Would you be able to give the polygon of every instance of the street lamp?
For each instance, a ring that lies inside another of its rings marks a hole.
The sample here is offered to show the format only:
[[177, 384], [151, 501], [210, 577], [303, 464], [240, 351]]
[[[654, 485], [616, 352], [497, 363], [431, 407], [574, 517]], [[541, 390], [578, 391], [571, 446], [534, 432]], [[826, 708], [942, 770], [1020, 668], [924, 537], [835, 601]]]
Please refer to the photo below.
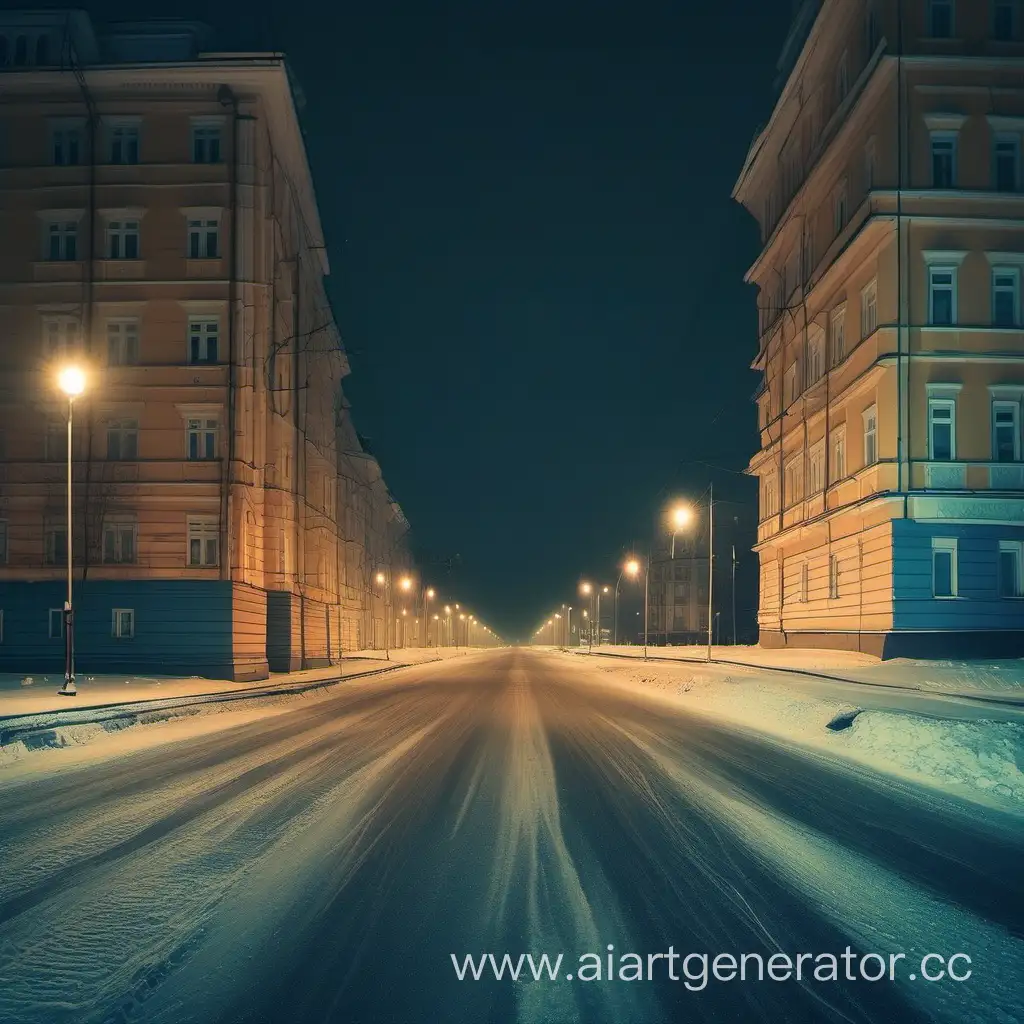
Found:
[[383, 588], [384, 610], [384, 623], [385, 659], [390, 660], [389, 644], [391, 624], [391, 598], [390, 575], [390, 567], [388, 572], [380, 571], [376, 573], [375, 580], [378, 585]]
[[618, 635], [617, 631], [618, 623], [618, 613], [619, 589], [623, 575], [634, 576], [639, 572], [639, 563], [634, 559], [629, 559], [622, 567], [616, 581], [614, 597], [613, 630], [613, 644], [617, 646], [618, 640]]
[[73, 560], [72, 527], [73, 512], [72, 499], [72, 463], [73, 401], [85, 391], [86, 377], [83, 369], [72, 364], [61, 369], [58, 375], [58, 385], [68, 400], [67, 433], [66, 540], [67, 570], [67, 594], [64, 611], [65, 657], [65, 680], [58, 694], [65, 696], [77, 696], [77, 690], [74, 669], [73, 593]]
[[644, 659], [647, 660], [648, 650], [648, 627], [650, 559], [642, 565], [639, 559], [632, 557], [627, 559], [623, 567], [623, 572], [632, 579], [636, 579], [643, 567], [645, 588], [644, 593]]
[[435, 589], [428, 587], [423, 590], [422, 599], [422, 611], [423, 633], [421, 645], [423, 647], [428, 646], [428, 639], [427, 635], [428, 627], [428, 619], [427, 602], [435, 597]]

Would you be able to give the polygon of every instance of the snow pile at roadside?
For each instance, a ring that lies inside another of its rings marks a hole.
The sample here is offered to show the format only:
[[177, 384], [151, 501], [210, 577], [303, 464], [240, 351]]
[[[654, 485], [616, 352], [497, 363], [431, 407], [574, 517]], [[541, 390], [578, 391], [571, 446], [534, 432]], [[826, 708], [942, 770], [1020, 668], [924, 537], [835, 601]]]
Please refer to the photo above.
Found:
[[981, 692], [1024, 696], [1024, 659], [978, 662], [952, 661], [929, 661], [906, 659], [892, 659], [863, 674], [868, 681], [890, 682], [938, 691]]
[[859, 710], [852, 704], [813, 697], [782, 682], [754, 681], [747, 672], [724, 667], [648, 663], [638, 666], [618, 661], [597, 663], [597, 658], [587, 663], [607, 678], [626, 685], [647, 687], [696, 712], [720, 718], [895, 775], [981, 801], [1019, 808], [1024, 802], [1024, 727], [1015, 724], [978, 720], [935, 719], [907, 713], [879, 710], [860, 710], [849, 727], [833, 732], [827, 726], [839, 716]]

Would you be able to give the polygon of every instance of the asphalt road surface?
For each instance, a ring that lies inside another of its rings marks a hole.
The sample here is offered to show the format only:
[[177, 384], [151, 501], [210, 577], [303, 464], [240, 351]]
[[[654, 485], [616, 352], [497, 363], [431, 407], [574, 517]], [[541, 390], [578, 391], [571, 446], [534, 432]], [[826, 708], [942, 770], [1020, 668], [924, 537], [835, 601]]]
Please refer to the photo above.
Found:
[[[1024, 834], [1019, 821], [695, 714], [646, 693], [608, 684], [588, 665], [562, 655], [504, 650], [409, 669], [245, 716], [213, 714], [143, 729], [75, 751], [34, 754], [31, 766], [0, 771], [0, 1022], [121, 1022], [296, 1022], [469, 1024], [473, 1022], [880, 1022], [1024, 1020]], [[533, 981], [527, 961], [518, 981], [465, 974], [465, 956], [563, 955], [554, 980]], [[949, 967], [967, 980], [925, 981], [919, 967], [928, 954], [967, 954]], [[801, 980], [771, 980], [768, 958], [804, 954]], [[744, 980], [729, 977], [729, 960], [710, 966], [747, 954]]]

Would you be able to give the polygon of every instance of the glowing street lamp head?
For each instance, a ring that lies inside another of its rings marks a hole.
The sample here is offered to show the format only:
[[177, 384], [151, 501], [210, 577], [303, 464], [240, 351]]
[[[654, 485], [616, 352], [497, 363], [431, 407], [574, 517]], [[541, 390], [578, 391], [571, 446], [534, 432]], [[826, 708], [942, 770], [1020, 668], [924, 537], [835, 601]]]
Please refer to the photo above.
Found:
[[688, 526], [692, 520], [693, 516], [693, 512], [688, 506], [680, 504], [673, 507], [669, 514], [669, 518], [672, 529], [676, 531], [681, 530]]
[[464, 614], [460, 614], [459, 618], [460, 618], [461, 621], [464, 621], [466, 617]]
[[446, 605], [444, 609], [446, 615], [450, 615], [451, 613], [451, 607], [450, 605]]
[[400, 587], [403, 591], [407, 591], [411, 590], [412, 586], [412, 581], [410, 577], [406, 576], [400, 580]]
[[587, 582], [581, 582], [579, 590], [582, 595], [588, 595], [592, 593], [593, 588], [591, 583]]
[[436, 591], [432, 588], [428, 588], [425, 595], [428, 600], [432, 600], [435, 596]]
[[630, 558], [624, 565], [624, 570], [627, 576], [634, 577], [638, 576], [641, 568], [638, 560], [634, 558]]
[[386, 582], [386, 575], [382, 572], [378, 572], [375, 577], [377, 585], [384, 585]]
[[78, 366], [70, 365], [62, 368], [58, 374], [58, 384], [61, 390], [70, 398], [77, 397], [84, 392], [86, 385], [85, 371]]
[[407, 609], [403, 609], [402, 611], [402, 615], [403, 617], [407, 616], [408, 612]]

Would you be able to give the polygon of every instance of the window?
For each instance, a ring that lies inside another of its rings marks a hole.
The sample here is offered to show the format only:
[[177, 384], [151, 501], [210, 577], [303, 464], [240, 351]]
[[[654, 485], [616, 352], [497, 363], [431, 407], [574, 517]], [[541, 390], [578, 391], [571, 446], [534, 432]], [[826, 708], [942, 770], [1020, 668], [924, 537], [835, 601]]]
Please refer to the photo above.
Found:
[[809, 594], [809, 565], [807, 561], [803, 561], [800, 566], [799, 585], [798, 600], [802, 603], [807, 603]]
[[825, 464], [824, 441], [817, 444], [810, 449], [808, 459], [808, 495], [820, 493], [824, 488], [825, 482]]
[[215, 219], [197, 219], [188, 221], [188, 256], [192, 259], [208, 259], [219, 258], [219, 222]]
[[1024, 541], [1001, 541], [999, 545], [998, 562], [998, 588], [999, 596], [1003, 598], [1014, 598], [1024, 596], [1024, 552]]
[[218, 348], [219, 320], [212, 318], [189, 318], [189, 362], [194, 363], [216, 363], [218, 359]]
[[794, 457], [785, 465], [784, 480], [786, 495], [787, 507], [801, 500], [804, 495], [803, 452]]
[[107, 322], [107, 344], [108, 362], [110, 366], [127, 365], [135, 365], [138, 361], [139, 339], [138, 321], [133, 319], [111, 320]]
[[83, 151], [83, 131], [81, 127], [75, 126], [53, 127], [51, 134], [51, 149], [52, 163], [57, 166], [72, 166], [81, 164]]
[[136, 559], [136, 526], [132, 521], [104, 521], [102, 544], [102, 561], [106, 564], [133, 564]]
[[997, 327], [1016, 327], [1021, 323], [1020, 308], [1020, 273], [1018, 268], [992, 267], [992, 324]]
[[869, 466], [877, 462], [878, 455], [877, 448], [877, 406], [872, 406], [863, 412], [864, 466]]
[[139, 259], [139, 220], [117, 220], [108, 222], [107, 229], [108, 251], [108, 259]]
[[837, 104], [842, 104], [849, 93], [849, 59], [848, 52], [844, 51], [839, 60], [836, 72], [836, 98]]
[[51, 525], [46, 530], [44, 536], [44, 556], [47, 564], [65, 564], [67, 560], [67, 532], [64, 525]]
[[0, 520], [0, 565], [5, 565], [8, 561], [8, 524], [6, 520]]
[[957, 268], [948, 266], [933, 266], [929, 267], [928, 323], [934, 326], [949, 326], [956, 323], [957, 307]]
[[808, 344], [807, 379], [808, 385], [815, 383], [821, 378], [824, 372], [824, 336], [822, 331], [816, 328], [809, 338]]
[[834, 554], [830, 554], [829, 559], [829, 597], [833, 600], [838, 599], [839, 595], [839, 561], [838, 556]]
[[878, 325], [877, 298], [877, 280], [872, 280], [863, 291], [861, 297], [861, 335], [864, 340], [874, 333]]
[[126, 609], [114, 608], [112, 611], [112, 621], [111, 634], [114, 639], [129, 639], [134, 637], [135, 616], [133, 609]]
[[44, 442], [44, 458], [48, 461], [65, 461], [67, 457], [67, 419], [54, 418], [50, 417], [46, 423]]
[[77, 248], [78, 223], [74, 221], [63, 221], [59, 222], [50, 222], [47, 227], [46, 259], [50, 261], [74, 261], [78, 259]]
[[831, 317], [831, 337], [833, 361], [837, 364], [843, 360], [846, 354], [845, 337], [845, 306], [833, 311]]
[[995, 462], [1003, 463], [1021, 461], [1021, 435], [1020, 422], [1021, 408], [1019, 402], [1009, 401], [993, 401], [992, 406], [992, 457]]
[[218, 418], [190, 418], [187, 423], [188, 459], [193, 460], [208, 460], [217, 458]]
[[996, 191], [1003, 192], [1015, 192], [1020, 190], [1020, 137], [1015, 135], [997, 135], [994, 140], [993, 149], [993, 185]]
[[796, 362], [790, 365], [786, 371], [784, 379], [784, 406], [787, 406], [794, 402], [799, 393], [797, 379], [798, 368]]
[[932, 132], [931, 137], [932, 167], [932, 187], [938, 189], [951, 189], [955, 187], [957, 178], [957, 134], [948, 132]]
[[42, 324], [44, 349], [47, 357], [51, 359], [60, 357], [68, 354], [70, 350], [78, 346], [80, 338], [80, 324], [76, 318], [68, 316], [48, 316], [43, 318]]
[[993, 7], [993, 21], [992, 30], [993, 38], [998, 41], [1013, 41], [1016, 37], [1016, 0], [994, 0]]
[[137, 164], [139, 160], [139, 127], [134, 125], [113, 126], [110, 135], [110, 163], [115, 164]]
[[957, 596], [957, 540], [953, 538], [932, 538], [932, 584], [933, 598], [952, 598]]
[[846, 464], [846, 440], [845, 427], [835, 429], [832, 441], [833, 449], [832, 468], [833, 480], [838, 481], [844, 479], [847, 473]]
[[928, 17], [928, 35], [933, 38], [952, 38], [954, 31], [954, 0], [929, 0]]
[[219, 527], [216, 517], [195, 516], [188, 518], [187, 528], [188, 548], [188, 565], [198, 567], [218, 566], [219, 562]]
[[762, 519], [769, 517], [778, 513], [778, 497], [777, 475], [773, 472], [762, 478], [762, 490], [761, 503]]
[[138, 421], [133, 419], [113, 420], [107, 426], [107, 460], [134, 460], [138, 458]]
[[842, 232], [848, 221], [848, 190], [845, 182], [841, 184], [834, 197], [834, 231], [837, 235]]
[[64, 610], [60, 608], [52, 608], [48, 610], [48, 635], [50, 639], [62, 638], [64, 634]]
[[193, 162], [198, 163], [213, 164], [221, 162], [221, 129], [219, 125], [205, 125], [195, 124], [192, 129], [192, 144]]
[[955, 413], [956, 405], [955, 400], [942, 398], [928, 398], [928, 424], [929, 460], [934, 461], [952, 461], [955, 457]]

